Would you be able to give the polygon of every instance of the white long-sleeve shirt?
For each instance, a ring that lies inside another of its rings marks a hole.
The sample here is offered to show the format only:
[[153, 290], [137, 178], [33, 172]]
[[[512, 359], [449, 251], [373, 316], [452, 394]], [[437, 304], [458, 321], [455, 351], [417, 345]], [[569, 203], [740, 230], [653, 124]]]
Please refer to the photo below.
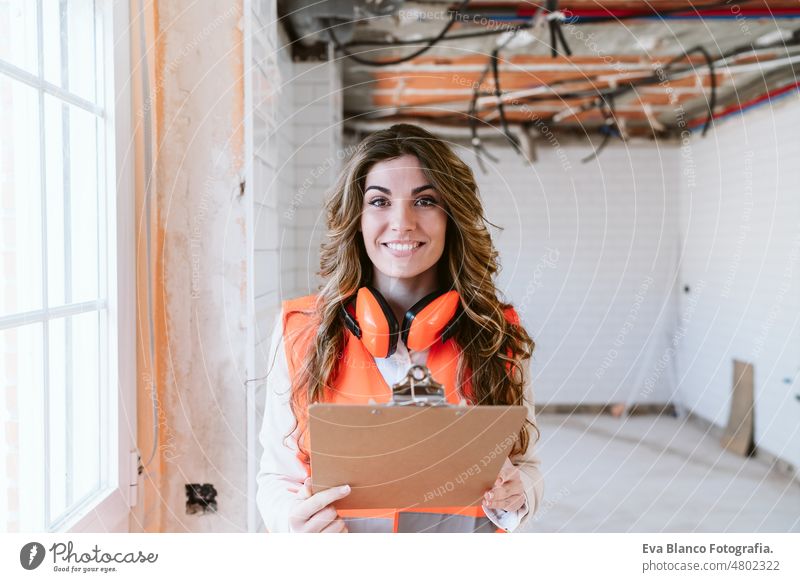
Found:
[[[294, 416], [290, 407], [290, 380], [283, 339], [283, 316], [279, 313], [273, 331], [269, 353], [265, 409], [260, 437], [263, 453], [257, 478], [258, 485], [257, 502], [268, 532], [288, 532], [291, 503], [306, 477], [306, 469], [298, 457], [298, 433]], [[510, 459], [520, 470], [526, 498], [525, 504], [518, 510], [514, 512], [483, 507], [486, 516], [496, 525], [510, 532], [524, 524], [540, 505], [543, 493], [543, 485], [538, 460], [533, 451], [534, 447], [532, 441], [525, 455]], [[426, 364], [428, 351], [409, 352], [400, 339], [395, 353], [387, 358], [375, 358], [376, 364], [388, 385], [393, 385], [403, 378], [412, 364]], [[526, 403], [528, 407], [528, 419], [534, 421], [533, 393], [526, 369]]]

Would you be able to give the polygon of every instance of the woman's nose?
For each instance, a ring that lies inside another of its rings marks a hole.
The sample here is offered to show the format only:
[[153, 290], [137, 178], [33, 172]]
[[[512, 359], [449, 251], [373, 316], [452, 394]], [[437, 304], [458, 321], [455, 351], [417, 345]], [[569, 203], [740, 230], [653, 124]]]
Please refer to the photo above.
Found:
[[407, 200], [401, 200], [400, 202], [394, 205], [391, 221], [391, 225], [392, 229], [400, 231], [413, 230], [415, 226], [415, 219], [412, 204], [414, 203]]

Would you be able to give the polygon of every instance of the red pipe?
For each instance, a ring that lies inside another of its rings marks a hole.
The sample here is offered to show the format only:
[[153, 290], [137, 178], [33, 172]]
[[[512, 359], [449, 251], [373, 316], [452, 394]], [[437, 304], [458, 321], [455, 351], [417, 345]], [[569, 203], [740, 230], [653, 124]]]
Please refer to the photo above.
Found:
[[[684, 17], [712, 17], [716, 16], [733, 17], [737, 16], [748, 17], [799, 16], [800, 10], [793, 8], [776, 8], [772, 9], [751, 7], [747, 8], [732, 4], [740, 9], [735, 12], [729, 8], [703, 9], [699, 6], [697, 10], [688, 9], [680, 12], [672, 12], [663, 16], [667, 18]], [[645, 17], [657, 17], [660, 13], [656, 10], [625, 10], [621, 9], [603, 10], [579, 9], [574, 10], [564, 9], [567, 15], [581, 18], [628, 17], [634, 16]], [[537, 10], [521, 9], [516, 12], [520, 16], [533, 16]]]
[[[800, 81], [788, 85], [777, 89], [743, 103], [730, 106], [712, 116], [715, 120], [729, 115], [733, 113], [740, 112], [753, 107], [765, 101], [784, 94], [792, 90], [800, 87]], [[708, 116], [703, 116], [686, 123], [689, 128], [693, 129], [704, 124]]]

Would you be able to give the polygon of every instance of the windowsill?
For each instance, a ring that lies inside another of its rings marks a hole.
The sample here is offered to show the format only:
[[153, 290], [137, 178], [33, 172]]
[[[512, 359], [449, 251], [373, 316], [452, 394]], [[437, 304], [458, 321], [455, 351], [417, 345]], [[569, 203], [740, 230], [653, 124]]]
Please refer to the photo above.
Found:
[[130, 512], [127, 499], [124, 499], [118, 488], [109, 487], [92, 496], [52, 526], [48, 531], [55, 532], [86, 533], [95, 532], [129, 532], [128, 520]]

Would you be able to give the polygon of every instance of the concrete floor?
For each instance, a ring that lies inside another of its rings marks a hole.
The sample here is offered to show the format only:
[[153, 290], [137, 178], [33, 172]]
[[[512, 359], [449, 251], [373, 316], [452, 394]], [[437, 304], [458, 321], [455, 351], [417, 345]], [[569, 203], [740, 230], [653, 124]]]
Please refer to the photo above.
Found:
[[526, 531], [551, 532], [800, 532], [800, 483], [781, 473], [759, 458], [743, 458], [722, 449], [718, 439], [697, 423], [667, 416], [643, 416], [618, 419], [610, 416], [558, 415], [540, 415], [537, 419], [543, 436], [537, 445], [545, 481], [545, 499]]

